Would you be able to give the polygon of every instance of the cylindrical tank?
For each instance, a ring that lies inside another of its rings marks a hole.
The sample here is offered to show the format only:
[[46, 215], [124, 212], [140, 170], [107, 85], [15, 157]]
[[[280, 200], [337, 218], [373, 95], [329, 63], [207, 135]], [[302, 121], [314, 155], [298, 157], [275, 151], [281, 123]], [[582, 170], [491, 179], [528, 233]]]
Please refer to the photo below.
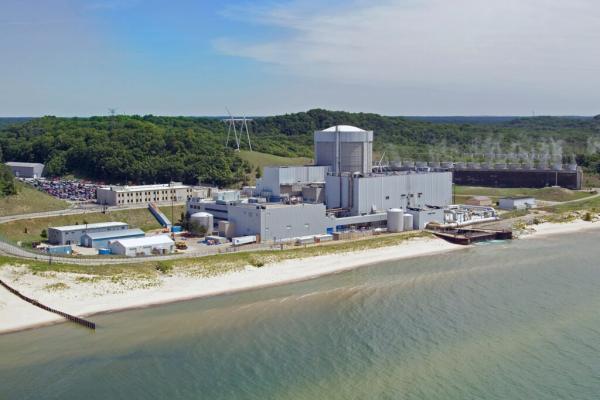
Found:
[[454, 168], [457, 169], [465, 169], [466, 165], [464, 162], [457, 162], [455, 163], [454, 164]]
[[440, 166], [440, 162], [433, 161], [428, 163], [429, 167], [434, 168], [439, 168]]
[[499, 170], [507, 169], [507, 164], [505, 163], [496, 163], [494, 166], [495, 169], [501, 169]]
[[441, 164], [440, 164], [442, 168], [452, 168], [454, 167], [454, 163], [452, 162], [441, 162]]
[[552, 169], [554, 170], [558, 170], [556, 171], [562, 170], [562, 163], [554, 163]]
[[413, 161], [403, 161], [402, 164], [404, 167], [413, 168], [414, 168], [415, 164]]
[[415, 163], [416, 167], [419, 168], [424, 168], [428, 166], [427, 164], [428, 163], [423, 161], [419, 161]]
[[476, 162], [468, 162], [467, 164], [467, 168], [470, 169], [480, 169], [480, 163]]
[[492, 169], [492, 165], [489, 162], [485, 162], [481, 164], [481, 169]]
[[404, 214], [403, 217], [403, 223], [404, 231], [408, 231], [413, 230], [413, 215], [411, 214]]
[[402, 232], [404, 229], [403, 210], [398, 208], [392, 208], [387, 211], [387, 223], [388, 231], [393, 233]]
[[213, 230], [213, 223], [214, 219], [212, 214], [204, 212], [199, 212], [192, 214], [190, 217], [190, 223], [196, 223], [201, 226], [205, 227], [206, 229], [207, 234], [211, 234]]
[[513, 170], [521, 169], [521, 163], [513, 162], [514, 163], [510, 163], [509, 166], [510, 169]]
[[577, 169], [577, 165], [576, 163], [573, 163], [569, 164], [567, 168], [568, 168], [568, 170], [572, 171], [576, 171]]

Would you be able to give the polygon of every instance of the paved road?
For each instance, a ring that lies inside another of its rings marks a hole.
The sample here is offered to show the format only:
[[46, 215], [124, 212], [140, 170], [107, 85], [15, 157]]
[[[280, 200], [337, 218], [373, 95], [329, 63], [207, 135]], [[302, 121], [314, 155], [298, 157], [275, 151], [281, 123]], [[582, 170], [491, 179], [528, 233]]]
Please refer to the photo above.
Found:
[[[0, 217], [0, 224], [12, 221], [27, 219], [41, 218], [58, 216], [94, 213], [102, 212], [102, 206], [96, 205], [91, 205], [89, 206], [74, 206], [66, 209], [44, 212], [6, 216]], [[107, 208], [107, 212], [134, 209], [148, 208], [146, 204], [135, 204], [137, 205], [123, 206], [115, 206]], [[159, 206], [170, 206], [172, 203], [159, 204]], [[185, 203], [178, 202], [173, 205], [184, 205]]]

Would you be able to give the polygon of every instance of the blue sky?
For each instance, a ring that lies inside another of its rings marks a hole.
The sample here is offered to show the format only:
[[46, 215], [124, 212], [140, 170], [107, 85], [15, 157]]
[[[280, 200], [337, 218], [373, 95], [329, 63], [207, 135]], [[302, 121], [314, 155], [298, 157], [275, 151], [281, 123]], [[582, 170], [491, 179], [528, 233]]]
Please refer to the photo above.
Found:
[[231, 1], [203, 0], [3, 0], [0, 10], [0, 116], [79, 115], [105, 115], [111, 107], [125, 114], [182, 115], [222, 115], [228, 106], [234, 114], [267, 115], [301, 111], [317, 107], [340, 110], [374, 112], [392, 115], [495, 115], [566, 114], [591, 115], [600, 113], [600, 4], [592, 0], [381, 0], [318, 1], [314, 0]]

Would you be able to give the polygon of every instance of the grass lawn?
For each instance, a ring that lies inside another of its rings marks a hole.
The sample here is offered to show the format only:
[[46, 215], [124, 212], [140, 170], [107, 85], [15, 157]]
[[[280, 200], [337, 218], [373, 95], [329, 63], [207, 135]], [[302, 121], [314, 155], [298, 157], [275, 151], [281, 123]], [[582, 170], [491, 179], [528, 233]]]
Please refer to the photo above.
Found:
[[[60, 226], [90, 223], [115, 221], [128, 223], [133, 228], [139, 228], [145, 231], [153, 229], [159, 229], [160, 226], [154, 217], [147, 208], [140, 208], [138, 209], [109, 211], [105, 214], [96, 212], [83, 214], [59, 216], [43, 218], [28, 219], [8, 222], [0, 225], [0, 236], [7, 240], [14, 242], [21, 241], [25, 243], [29, 243], [42, 240], [40, 235], [42, 230], [52, 226]], [[176, 224], [185, 208], [182, 204], [173, 207], [174, 221], [171, 221]], [[159, 207], [163, 213], [169, 218], [171, 218], [171, 206]]]
[[24, 183], [17, 182], [18, 193], [12, 196], [0, 197], [0, 216], [5, 216], [58, 210], [65, 209], [70, 205], [65, 201], [50, 196]]
[[594, 193], [579, 191], [573, 191], [568, 189], [551, 187], [538, 189], [532, 188], [503, 188], [481, 187], [463, 186], [455, 185], [454, 191], [456, 198], [456, 202], [460, 202], [466, 200], [471, 197], [477, 195], [484, 195], [496, 200], [502, 197], [519, 196], [531, 196], [539, 200], [562, 202], [565, 201], [581, 199], [589, 196]]
[[560, 204], [552, 206], [540, 208], [542, 210], [558, 214], [565, 213], [573, 211], [577, 211], [586, 210], [594, 212], [600, 212], [600, 197], [594, 197], [594, 198], [577, 202], [560, 205]]

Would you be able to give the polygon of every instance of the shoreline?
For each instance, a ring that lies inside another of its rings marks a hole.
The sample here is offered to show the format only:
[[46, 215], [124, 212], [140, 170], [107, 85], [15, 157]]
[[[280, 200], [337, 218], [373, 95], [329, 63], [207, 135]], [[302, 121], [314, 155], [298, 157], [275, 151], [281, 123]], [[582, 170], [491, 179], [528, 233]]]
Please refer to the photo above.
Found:
[[[247, 266], [244, 270], [211, 277], [195, 277], [178, 274], [164, 276], [145, 282], [136, 281], [115, 283], [104, 279], [85, 283], [77, 280], [82, 274], [66, 273], [55, 273], [35, 275], [18, 267], [11, 266], [0, 269], [0, 277], [28, 296], [67, 313], [82, 317], [153, 307], [174, 303], [267, 288], [310, 280], [384, 262], [429, 256], [469, 248], [469, 246], [456, 245], [437, 238], [416, 238], [394, 246], [358, 251], [287, 260], [258, 268]], [[7, 334], [67, 322], [59, 316], [47, 312], [19, 299], [4, 288], [0, 288], [0, 334]], [[523, 234], [518, 239], [539, 238], [552, 235], [574, 233], [600, 228], [600, 224], [578, 220], [566, 223], [545, 223], [533, 226], [536, 231]], [[49, 291], [46, 286], [67, 281], [65, 290]]]

